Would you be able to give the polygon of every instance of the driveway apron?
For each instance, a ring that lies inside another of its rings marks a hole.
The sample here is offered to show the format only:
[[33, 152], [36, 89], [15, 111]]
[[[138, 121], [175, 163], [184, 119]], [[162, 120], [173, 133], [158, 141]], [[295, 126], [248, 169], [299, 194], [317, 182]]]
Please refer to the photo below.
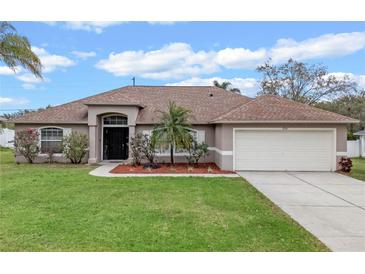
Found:
[[250, 183], [295, 220], [319, 239], [333, 251], [365, 251], [365, 182], [335, 173], [325, 172], [238, 172], [238, 174], [246, 179]]

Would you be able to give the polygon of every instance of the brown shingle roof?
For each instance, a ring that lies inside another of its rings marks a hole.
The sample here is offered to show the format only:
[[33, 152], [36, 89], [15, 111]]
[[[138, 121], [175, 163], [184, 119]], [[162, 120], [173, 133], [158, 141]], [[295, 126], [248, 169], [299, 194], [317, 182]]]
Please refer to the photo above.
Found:
[[334, 122], [355, 123], [359, 121], [339, 114], [338, 114], [310, 106], [277, 96], [271, 95], [262, 95], [251, 101], [235, 108], [222, 115], [219, 115], [213, 119], [213, 123], [236, 122], [244, 122], [263, 121], [272, 122], [277, 121], [294, 122], [298, 121], [315, 122]]
[[112, 105], [135, 105], [141, 107], [136, 122], [138, 124], [149, 124], [157, 122], [158, 118], [156, 111], [166, 111], [169, 101], [175, 101], [179, 106], [192, 110], [192, 123], [196, 124], [232, 122], [245, 122], [264, 121], [271, 122], [278, 121], [335, 122], [357, 122], [357, 120], [331, 112], [326, 111], [276, 96], [270, 95], [264, 95], [254, 99], [223, 90], [217, 87], [199, 86], [127, 86], [61, 105], [49, 108], [41, 111], [29, 113], [11, 120], [16, 123], [87, 123], [87, 105], [91, 104]]
[[138, 105], [143, 107], [139, 112], [136, 123], [145, 124], [156, 122], [158, 118], [156, 114], [157, 110], [166, 110], [169, 101], [174, 101], [181, 106], [191, 110], [193, 119], [191, 122], [196, 124], [201, 123], [208, 123], [215, 117], [251, 100], [250, 98], [230, 92], [224, 90], [216, 87], [200, 86], [129, 86], [113, 90], [72, 102], [40, 111], [29, 113], [13, 119], [14, 122], [19, 123], [87, 123], [87, 104], [107, 104]]

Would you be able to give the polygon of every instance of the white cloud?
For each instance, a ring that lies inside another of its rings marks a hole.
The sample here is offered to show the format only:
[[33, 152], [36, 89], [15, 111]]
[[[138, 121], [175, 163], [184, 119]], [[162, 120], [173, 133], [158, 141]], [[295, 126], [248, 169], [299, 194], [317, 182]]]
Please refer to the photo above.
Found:
[[64, 23], [65, 27], [69, 29], [76, 30], [81, 30], [93, 32], [99, 34], [103, 32], [105, 28], [125, 23], [126, 22], [110, 21], [69, 21]]
[[340, 72], [333, 72], [328, 74], [328, 75], [332, 75], [339, 79], [342, 79], [347, 76], [350, 80], [356, 82], [361, 88], [365, 88], [365, 75], [356, 75], [352, 73]]
[[0, 75], [13, 75], [22, 71], [22, 68], [18, 67], [15, 68], [15, 71], [6, 66], [0, 66]]
[[205, 74], [210, 74], [219, 71], [223, 68], [234, 69], [254, 69], [266, 60], [271, 57], [274, 63], [286, 62], [290, 58], [301, 60], [315, 59], [342, 56], [350, 54], [365, 48], [365, 32], [354, 32], [350, 33], [328, 34], [298, 42], [291, 39], [279, 39], [272, 49], [261, 48], [254, 50], [246, 48], [225, 48], [220, 50], [204, 51], [194, 51], [190, 45], [186, 43], [172, 43], [164, 46], [157, 50], [141, 51], [125, 51], [118, 53], [113, 52], [105, 59], [99, 61], [96, 65], [97, 68], [102, 69], [117, 76], [122, 76], [133, 75], [153, 79], [180, 79], [190, 77], [198, 77]]
[[117, 76], [133, 75], [153, 79], [177, 79], [185, 77], [191, 77], [215, 72], [219, 70], [219, 66], [215, 63], [215, 52], [198, 51], [194, 52], [190, 45], [185, 43], [171, 43], [157, 50], [149, 51], [126, 51], [119, 53], [111, 53], [107, 59], [102, 60], [97, 63], [96, 67], [105, 70]]
[[32, 51], [33, 50], [35, 54], [37, 54], [40, 59], [43, 66], [43, 72], [46, 73], [54, 71], [56, 69], [60, 68], [64, 68], [72, 66], [76, 64], [74, 61], [65, 56], [51, 54], [44, 49], [45, 48], [32, 47]]
[[24, 73], [26, 74], [22, 74], [16, 77], [19, 80], [23, 82], [22, 87], [27, 90], [33, 90], [37, 88], [36, 85], [37, 84], [48, 82], [50, 82], [50, 79], [46, 78], [43, 78], [43, 79], [35, 77], [33, 74], [29, 73]]
[[27, 99], [23, 98], [16, 98], [4, 97], [0, 97], [0, 105], [23, 105], [28, 103], [29, 101]]
[[77, 57], [81, 59], [85, 60], [92, 57], [96, 56], [96, 53], [93, 51], [85, 52], [87, 51], [72, 51], [72, 55], [73, 54]]
[[151, 25], [173, 25], [177, 22], [173, 21], [148, 21], [147, 23]]
[[228, 68], [253, 68], [264, 61], [266, 57], [266, 52], [263, 48], [256, 51], [251, 51], [247, 49], [239, 48], [234, 49], [229, 48], [219, 51], [194, 51], [188, 43], [172, 43], [162, 47], [161, 49], [149, 51], [126, 51], [119, 53], [111, 53], [108, 58], [102, 60], [97, 63], [96, 67], [109, 72], [117, 76], [133, 75], [153, 79], [180, 79], [186, 77], [196, 77], [205, 74], [213, 73], [219, 71], [222, 66]]
[[54, 26], [57, 25], [58, 22], [56, 21], [42, 21], [40, 22], [46, 24], [50, 26]]
[[242, 48], [227, 48], [220, 50], [217, 54], [217, 63], [227, 68], [238, 69], [249, 69], [256, 68], [260, 64], [264, 62], [267, 58], [267, 53], [265, 49], [259, 49], [255, 51], [252, 51], [248, 49]]
[[337, 57], [348, 55], [364, 48], [365, 46], [365, 32], [353, 32], [350, 33], [326, 34], [318, 37], [312, 38], [298, 42], [292, 39], [279, 39], [274, 47], [270, 50], [270, 55], [274, 63], [284, 62], [291, 58], [298, 60], [304, 60], [320, 58]]
[[[43, 66], [43, 68], [42, 72], [44, 73], [48, 73], [53, 71], [57, 69], [69, 67], [75, 65], [76, 63], [72, 60], [65, 56], [53, 54], [51, 54], [48, 52], [43, 48], [36, 47], [32, 47], [33, 52], [39, 57]], [[0, 69], [0, 75], [14, 75], [15, 73], [9, 68], [5, 66], [1, 66]], [[15, 76], [20, 80], [27, 78], [29, 79], [30, 77], [28, 73], [19, 76]], [[26, 71], [20, 67], [16, 67], [16, 74], [22, 73]], [[33, 82], [36, 81], [36, 80], [33, 80]], [[32, 77], [36, 79], [38, 78]]]
[[[57, 69], [63, 69], [67, 67], [77, 64], [72, 60], [65, 56], [51, 54], [44, 49], [36, 47], [32, 47], [32, 50], [37, 54], [40, 59], [43, 66], [43, 73], [49, 73], [54, 71]], [[6, 67], [0, 67], [0, 74], [7, 75], [13, 75], [19, 80], [23, 82], [22, 87], [25, 89], [34, 89], [37, 87], [34, 85], [46, 82], [50, 82], [50, 79], [44, 77], [43, 79], [35, 77], [34, 75], [21, 68], [16, 68], [17, 74], [16, 74], [10, 69]]]
[[241, 78], [237, 77], [233, 78], [224, 78], [218, 77], [206, 78], [202, 78], [194, 77], [189, 79], [178, 82], [165, 84], [168, 86], [212, 86], [215, 80], [221, 83], [222, 82], [227, 81], [231, 83], [232, 87], [240, 89], [242, 94], [244, 94], [250, 96], [255, 96], [257, 92], [259, 89], [259, 85], [257, 80], [253, 78]]
[[33, 84], [28, 83], [24, 83], [23, 85], [22, 83], [22, 87], [27, 90], [32, 90], [36, 89], [36, 86]]
[[33, 74], [29, 73], [25, 73], [25, 74], [20, 75], [16, 77], [19, 80], [23, 82], [31, 84], [35, 84], [43, 82], [44, 81], [40, 78], [35, 77]]

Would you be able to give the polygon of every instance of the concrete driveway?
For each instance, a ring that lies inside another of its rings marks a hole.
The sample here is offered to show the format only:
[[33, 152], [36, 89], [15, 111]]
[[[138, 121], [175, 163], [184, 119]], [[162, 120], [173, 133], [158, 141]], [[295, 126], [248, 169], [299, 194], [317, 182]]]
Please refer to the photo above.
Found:
[[318, 238], [333, 251], [365, 251], [365, 182], [335, 173], [323, 172], [238, 172], [238, 174], [246, 179], [256, 188], [287, 213], [305, 228]]

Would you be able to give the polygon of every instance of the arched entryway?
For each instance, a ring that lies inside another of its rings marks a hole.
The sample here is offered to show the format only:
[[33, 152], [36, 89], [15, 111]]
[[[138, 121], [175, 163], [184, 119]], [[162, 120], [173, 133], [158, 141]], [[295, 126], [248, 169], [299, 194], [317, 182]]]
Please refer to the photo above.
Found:
[[102, 142], [101, 156], [102, 160], [124, 160], [128, 159], [129, 130], [128, 123], [128, 117], [124, 115], [118, 114], [111, 114], [107, 115], [103, 115], [101, 120], [102, 126]]

